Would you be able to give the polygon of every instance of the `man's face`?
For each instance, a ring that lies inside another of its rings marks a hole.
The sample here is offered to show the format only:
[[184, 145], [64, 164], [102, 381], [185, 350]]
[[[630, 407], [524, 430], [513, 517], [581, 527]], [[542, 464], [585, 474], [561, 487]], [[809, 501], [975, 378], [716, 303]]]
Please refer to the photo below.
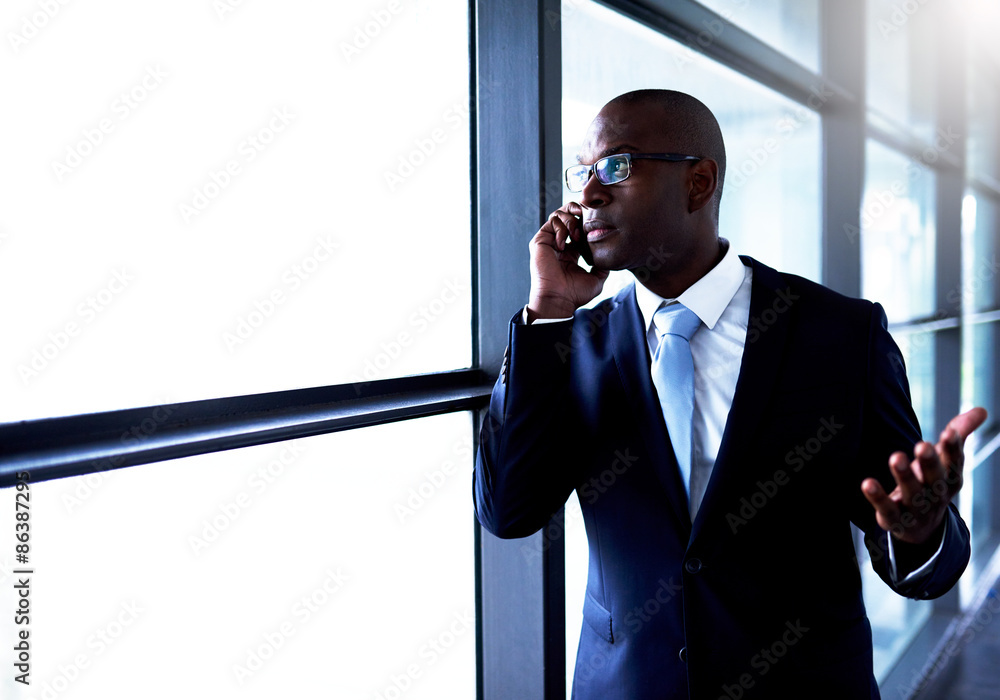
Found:
[[[579, 196], [579, 203], [584, 207], [583, 224], [596, 266], [606, 269], [626, 269], [634, 271], [650, 268], [662, 274], [669, 274], [671, 270], [683, 268], [697, 242], [688, 204], [690, 162], [671, 162], [644, 159], [632, 161], [631, 175], [625, 181], [612, 185], [603, 185], [594, 177], [590, 178]], [[613, 104], [605, 107], [591, 124], [580, 157], [581, 163], [592, 164], [602, 157], [616, 153], [654, 153], [685, 152], [685, 146], [663, 132], [663, 119], [655, 107], [636, 104], [626, 106]]]

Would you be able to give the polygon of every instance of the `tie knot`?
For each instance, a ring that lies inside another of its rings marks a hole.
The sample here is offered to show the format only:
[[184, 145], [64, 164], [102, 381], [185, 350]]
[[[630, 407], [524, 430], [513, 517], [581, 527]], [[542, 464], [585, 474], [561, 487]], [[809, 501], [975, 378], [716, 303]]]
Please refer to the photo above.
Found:
[[702, 322], [696, 314], [682, 304], [676, 303], [659, 309], [655, 312], [653, 320], [660, 338], [666, 334], [679, 336], [688, 341]]

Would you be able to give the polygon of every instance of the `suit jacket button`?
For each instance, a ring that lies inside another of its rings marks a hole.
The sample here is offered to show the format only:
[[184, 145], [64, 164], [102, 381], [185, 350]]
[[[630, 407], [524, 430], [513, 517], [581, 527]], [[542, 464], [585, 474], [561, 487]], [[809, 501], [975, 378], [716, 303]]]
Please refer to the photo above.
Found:
[[702, 568], [702, 563], [698, 558], [693, 558], [688, 560], [685, 564], [685, 569], [688, 573], [695, 574], [699, 572]]
[[682, 647], [679, 652], [678, 656], [681, 661], [686, 664], [687, 662], [687, 651], [686, 647]]

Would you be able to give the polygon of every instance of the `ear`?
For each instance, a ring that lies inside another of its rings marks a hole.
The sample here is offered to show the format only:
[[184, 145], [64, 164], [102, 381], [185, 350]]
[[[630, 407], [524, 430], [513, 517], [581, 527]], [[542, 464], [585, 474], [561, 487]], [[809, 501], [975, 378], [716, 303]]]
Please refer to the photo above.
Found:
[[696, 162], [690, 167], [688, 180], [689, 188], [689, 212], [693, 213], [703, 208], [712, 201], [718, 186], [718, 163], [711, 159], [703, 159]]

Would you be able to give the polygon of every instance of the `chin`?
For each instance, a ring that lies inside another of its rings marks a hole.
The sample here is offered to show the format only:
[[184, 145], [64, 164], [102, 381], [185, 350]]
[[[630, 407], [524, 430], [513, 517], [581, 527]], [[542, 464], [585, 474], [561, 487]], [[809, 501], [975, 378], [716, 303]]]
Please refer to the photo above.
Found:
[[620, 256], [616, 256], [614, 250], [610, 250], [595, 243], [592, 248], [593, 267], [604, 270], [615, 271], [625, 270], [629, 267], [621, 260]]

